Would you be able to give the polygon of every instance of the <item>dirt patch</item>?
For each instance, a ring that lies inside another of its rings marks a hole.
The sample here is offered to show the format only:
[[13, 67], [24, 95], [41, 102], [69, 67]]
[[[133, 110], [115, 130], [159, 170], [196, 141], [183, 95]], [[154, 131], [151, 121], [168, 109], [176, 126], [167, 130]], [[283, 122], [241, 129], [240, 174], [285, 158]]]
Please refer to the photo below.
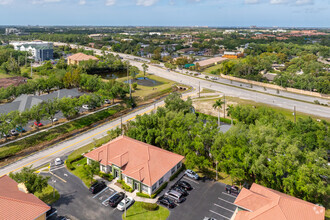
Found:
[[[218, 117], [218, 109], [214, 109], [213, 106], [213, 105], [218, 98], [213, 98], [215, 99], [198, 100], [194, 100], [193, 103], [193, 105], [196, 110], [197, 111], [205, 114], [210, 115], [217, 117]], [[226, 107], [227, 109], [228, 105], [235, 105], [238, 103], [236, 102], [235, 102], [230, 101], [226, 102]], [[220, 117], [224, 117], [224, 105], [220, 111]], [[226, 115], [226, 119], [230, 117]], [[227, 110], [226, 113], [227, 115]]]

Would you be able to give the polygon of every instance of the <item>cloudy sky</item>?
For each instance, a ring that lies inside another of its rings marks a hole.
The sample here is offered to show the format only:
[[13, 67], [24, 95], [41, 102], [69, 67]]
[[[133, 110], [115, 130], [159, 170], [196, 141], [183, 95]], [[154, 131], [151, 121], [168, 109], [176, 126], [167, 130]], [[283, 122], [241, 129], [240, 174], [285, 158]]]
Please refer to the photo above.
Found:
[[261, 26], [309, 27], [330, 27], [330, 0], [0, 0], [0, 25], [105, 25], [114, 26], [119, 25], [176, 26], [248, 26], [254, 25]]

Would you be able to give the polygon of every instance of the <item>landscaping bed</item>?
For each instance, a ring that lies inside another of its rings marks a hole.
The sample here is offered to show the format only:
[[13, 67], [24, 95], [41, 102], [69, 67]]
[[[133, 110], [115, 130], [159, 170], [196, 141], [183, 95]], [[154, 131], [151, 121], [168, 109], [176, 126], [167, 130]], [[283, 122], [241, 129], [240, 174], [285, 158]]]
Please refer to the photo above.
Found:
[[53, 195], [53, 187], [49, 185], [47, 187], [42, 190], [42, 192], [36, 192], [34, 195], [40, 199], [47, 204], [51, 204], [57, 201], [60, 197], [59, 191], [55, 190], [55, 198]]

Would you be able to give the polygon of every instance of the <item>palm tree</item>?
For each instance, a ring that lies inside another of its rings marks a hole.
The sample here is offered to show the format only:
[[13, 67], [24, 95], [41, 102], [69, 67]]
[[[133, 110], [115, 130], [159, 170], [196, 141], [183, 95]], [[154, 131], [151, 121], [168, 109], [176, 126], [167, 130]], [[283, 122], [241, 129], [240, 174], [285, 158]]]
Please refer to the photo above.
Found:
[[234, 106], [233, 105], [229, 105], [227, 109], [226, 108], [228, 116], [232, 117], [231, 118], [231, 125], [233, 125], [233, 118], [232, 114], [234, 109]]
[[144, 78], [145, 80], [146, 71], [148, 70], [149, 66], [147, 64], [143, 63], [142, 66], [144, 73]]
[[214, 110], [215, 109], [218, 109], [218, 125], [220, 128], [220, 111], [222, 107], [222, 104], [224, 104], [224, 100], [223, 102], [221, 98], [217, 100], [216, 101], [213, 105]]

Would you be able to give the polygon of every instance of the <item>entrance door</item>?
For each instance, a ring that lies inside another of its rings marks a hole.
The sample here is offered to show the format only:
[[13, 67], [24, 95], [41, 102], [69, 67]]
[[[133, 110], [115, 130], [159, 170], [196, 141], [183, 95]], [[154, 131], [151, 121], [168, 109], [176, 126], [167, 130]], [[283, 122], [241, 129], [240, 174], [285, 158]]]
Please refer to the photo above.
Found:
[[119, 174], [118, 170], [115, 170], [115, 177], [116, 179], [119, 175]]
[[139, 191], [139, 183], [138, 182], [134, 182], [134, 189], [138, 191]]

